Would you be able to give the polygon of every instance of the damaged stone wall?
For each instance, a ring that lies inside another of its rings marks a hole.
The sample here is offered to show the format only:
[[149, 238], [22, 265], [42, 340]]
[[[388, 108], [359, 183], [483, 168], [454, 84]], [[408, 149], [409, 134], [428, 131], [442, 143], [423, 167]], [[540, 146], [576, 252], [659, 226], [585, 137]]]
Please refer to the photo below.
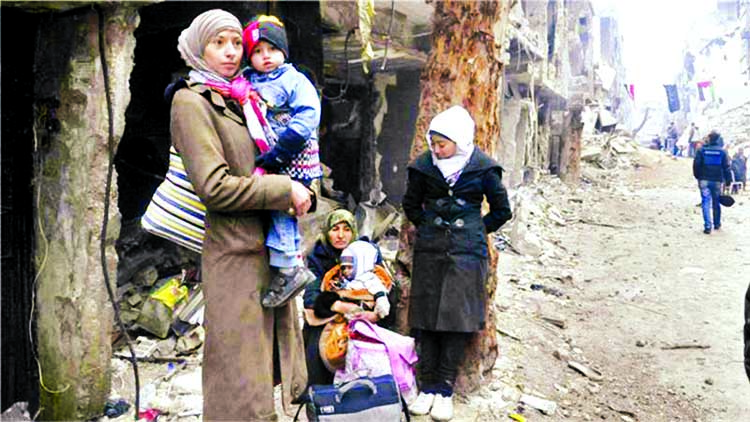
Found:
[[[564, 128], [559, 125], [554, 130], [551, 126], [552, 116], [558, 112], [558, 122], [563, 121], [559, 113], [567, 107], [572, 74], [590, 74], [590, 69], [586, 68], [583, 55], [573, 67], [569, 51], [581, 51], [581, 44], [585, 38], [570, 40], [569, 28], [577, 23], [569, 21], [571, 15], [577, 16], [583, 10], [591, 10], [587, 2], [575, 2], [571, 4], [556, 0], [544, 2], [516, 2], [511, 10], [508, 36], [509, 42], [505, 49], [509, 55], [506, 71], [505, 99], [502, 111], [503, 121], [509, 123], [502, 126], [502, 153], [496, 156], [507, 171], [506, 183], [512, 187], [534, 180], [538, 175], [550, 171], [557, 172], [561, 166], [560, 159], [564, 157], [560, 152], [566, 141]], [[593, 85], [585, 82], [584, 89], [591, 90]], [[588, 9], [582, 8], [581, 4], [587, 5]]]
[[750, 141], [750, 101], [738, 106], [727, 110], [720, 114], [709, 117], [707, 127], [710, 128], [715, 128], [720, 131], [724, 139], [730, 146], [739, 143], [745, 143]]
[[[38, 135], [34, 188], [38, 197], [37, 257], [38, 278], [36, 296], [37, 338], [42, 390], [40, 400], [42, 420], [83, 420], [99, 415], [110, 390], [109, 368], [113, 314], [105, 286], [100, 250], [108, 167], [117, 142], [123, 131], [125, 109], [129, 101], [128, 78], [133, 65], [134, 38], [132, 34], [139, 22], [136, 9], [126, 5], [115, 5], [100, 9], [82, 8], [59, 15], [47, 15], [43, 22], [34, 65], [38, 73], [34, 92], [36, 99], [55, 99], [56, 108], [43, 110], [41, 101], [36, 103], [37, 114], [52, 113], [60, 125], [53, 130], [37, 121], [34, 129]], [[119, 216], [116, 208], [117, 192], [114, 187], [109, 193], [109, 217], [106, 239], [107, 272], [111, 283], [115, 280], [115, 254], [113, 246], [119, 232]], [[104, 56], [108, 69], [106, 75], [100, 59], [100, 35], [104, 40]], [[105, 77], [108, 81], [113, 121], [109, 121]], [[110, 123], [114, 132], [113, 144], [109, 144]]]

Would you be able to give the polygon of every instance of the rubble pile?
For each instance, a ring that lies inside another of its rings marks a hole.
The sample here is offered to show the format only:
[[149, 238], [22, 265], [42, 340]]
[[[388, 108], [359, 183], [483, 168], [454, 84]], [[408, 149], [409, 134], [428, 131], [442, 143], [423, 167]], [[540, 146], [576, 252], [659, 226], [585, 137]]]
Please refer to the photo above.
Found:
[[616, 131], [612, 133], [603, 133], [587, 134], [582, 137], [582, 144], [581, 161], [593, 164], [601, 169], [610, 170], [620, 167], [631, 167], [631, 161], [630, 156], [638, 150], [639, 146], [629, 133], [622, 131]]

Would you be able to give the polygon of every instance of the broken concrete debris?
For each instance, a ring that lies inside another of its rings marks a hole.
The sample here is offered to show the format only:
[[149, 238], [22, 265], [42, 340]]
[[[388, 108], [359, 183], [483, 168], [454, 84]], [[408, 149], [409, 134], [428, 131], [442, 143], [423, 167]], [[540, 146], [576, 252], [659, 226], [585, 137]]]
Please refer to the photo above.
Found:
[[526, 394], [523, 394], [520, 399], [520, 402], [525, 404], [538, 410], [547, 415], [553, 415], [557, 408], [557, 403], [553, 401], [530, 395]]
[[590, 368], [578, 362], [570, 360], [572, 361], [568, 361], [568, 366], [573, 369], [587, 377], [595, 381], [600, 381], [604, 378], [601, 372], [592, 368]]

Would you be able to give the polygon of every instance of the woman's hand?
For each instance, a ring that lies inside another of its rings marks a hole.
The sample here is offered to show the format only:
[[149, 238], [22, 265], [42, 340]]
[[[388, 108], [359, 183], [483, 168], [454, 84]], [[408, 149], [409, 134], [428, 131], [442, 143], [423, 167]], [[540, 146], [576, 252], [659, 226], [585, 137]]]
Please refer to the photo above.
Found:
[[344, 315], [351, 313], [354, 313], [363, 311], [361, 307], [356, 304], [350, 302], [342, 301], [337, 301], [331, 306], [331, 310], [337, 313]]
[[294, 211], [296, 216], [301, 216], [307, 213], [310, 208], [312, 203], [311, 200], [310, 191], [302, 184], [296, 181], [292, 181], [291, 198]]

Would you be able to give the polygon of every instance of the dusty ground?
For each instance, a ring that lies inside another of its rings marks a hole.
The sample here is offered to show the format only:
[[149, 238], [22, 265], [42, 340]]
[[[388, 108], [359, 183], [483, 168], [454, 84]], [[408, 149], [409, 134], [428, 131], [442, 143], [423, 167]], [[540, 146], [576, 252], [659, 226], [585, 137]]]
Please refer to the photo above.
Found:
[[[456, 398], [456, 421], [510, 421], [509, 414], [518, 413], [528, 421], [583, 421], [588, 420], [641, 421], [750, 421], [750, 386], [742, 366], [743, 295], [748, 283], [750, 243], [745, 225], [750, 217], [750, 192], [737, 197], [737, 205], [724, 211], [722, 230], [708, 236], [702, 233], [698, 191], [687, 159], [673, 159], [659, 152], [641, 149], [617, 168], [603, 171], [586, 165], [583, 184], [571, 190], [553, 177], [515, 193], [520, 207], [526, 208], [528, 230], [540, 236], [541, 256], [514, 253], [510, 247], [500, 254], [500, 287], [496, 299], [501, 356], [483, 388], [470, 396]], [[518, 401], [522, 393], [556, 402], [556, 410], [548, 415]], [[129, 366], [121, 365], [114, 386], [124, 397], [132, 397]], [[165, 365], [144, 365], [141, 384], [166, 373]], [[589, 369], [589, 377], [569, 367], [571, 360]], [[201, 417], [165, 416], [159, 420], [197, 420]], [[200, 366], [190, 365], [179, 375], [194, 373]], [[412, 420], [429, 421], [428, 416]], [[117, 420], [133, 420], [125, 415]]]
[[[547, 242], [540, 258], [503, 253], [501, 259], [501, 284], [496, 303], [500, 308], [501, 356], [494, 374], [499, 382], [482, 394], [492, 398], [492, 388], [505, 392], [501, 397], [510, 404], [500, 409], [471, 396], [468, 409], [459, 409], [460, 420], [509, 420], [507, 414], [519, 409], [513, 387], [557, 402], [557, 412], [548, 416], [526, 406], [523, 413], [528, 421], [632, 420], [647, 421], [699, 420], [704, 421], [750, 421], [750, 386], [742, 365], [743, 296], [749, 282], [750, 244], [746, 222], [750, 221], [750, 192], [739, 196], [736, 206], [724, 211], [721, 231], [703, 235], [698, 191], [691, 173], [691, 159], [672, 159], [658, 152], [642, 149], [632, 157], [632, 165], [601, 172], [589, 167], [583, 172], [589, 182], [574, 190], [542, 181], [532, 195], [543, 215], [534, 222]], [[601, 372], [602, 380], [590, 379], [567, 366], [569, 359]], [[557, 208], [564, 221], [554, 223], [549, 207]], [[543, 317], [563, 321], [565, 329], [546, 322]], [[531, 290], [534, 284], [545, 286], [543, 290]]]

